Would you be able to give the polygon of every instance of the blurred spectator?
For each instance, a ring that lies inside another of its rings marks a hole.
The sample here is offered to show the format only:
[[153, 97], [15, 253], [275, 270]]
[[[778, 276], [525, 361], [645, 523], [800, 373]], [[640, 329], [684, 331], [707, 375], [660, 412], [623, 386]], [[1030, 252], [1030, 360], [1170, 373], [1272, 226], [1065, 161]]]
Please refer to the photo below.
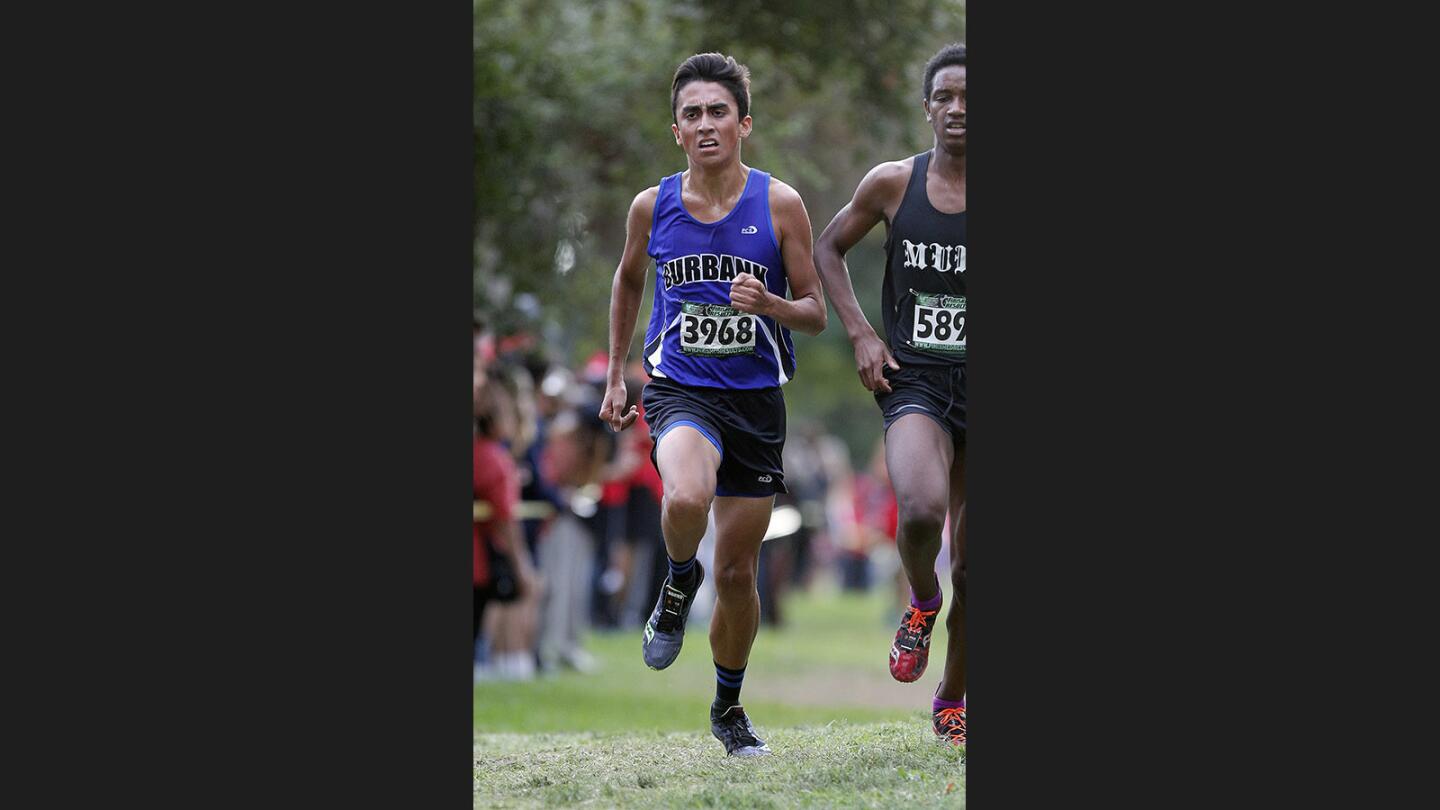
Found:
[[[816, 514], [823, 522], [824, 475], [814, 443], [816, 432], [813, 426], [802, 422], [792, 427], [782, 452], [788, 492], [776, 494], [770, 527], [759, 551], [757, 585], [762, 623], [776, 627], [784, 625], [784, 594], [804, 576], [800, 567], [808, 561], [812, 534], [817, 527]], [[807, 511], [812, 515], [808, 524], [805, 517]]]
[[549, 437], [550, 425], [561, 407], [559, 400], [538, 390], [533, 397], [533, 412], [530, 418], [533, 428], [533, 438], [518, 461], [522, 485], [521, 496], [524, 507], [521, 513], [521, 524], [524, 537], [533, 559], [538, 560], [541, 541], [556, 513], [565, 506], [563, 498], [542, 472], [542, 460]]
[[518, 435], [520, 418], [512, 382], [496, 367], [483, 374], [477, 374], [473, 466], [475, 509], [474, 533], [475, 617], [477, 646], [483, 645], [483, 666], [481, 651], [477, 651], [476, 680], [489, 676], [523, 679], [534, 675], [532, 646], [542, 582], [520, 531], [516, 513], [521, 479], [505, 442]]
[[853, 483], [854, 475], [848, 448], [843, 440], [834, 435], [822, 434], [815, 442], [818, 461], [824, 472], [826, 487], [823, 500], [824, 517], [811, 543], [811, 568], [830, 571], [836, 564], [838, 548], [854, 531], [856, 521], [853, 498]]
[[[513, 433], [518, 413], [500, 372], [484, 372], [477, 352], [477, 381], [475, 387], [474, 474], [475, 517], [474, 522], [474, 573], [475, 585], [474, 626], [477, 648], [476, 680], [490, 672], [515, 672], [514, 654], [527, 648], [522, 628], [496, 616], [513, 602], [539, 597], [540, 579], [521, 537], [515, 513], [520, 494], [520, 478], [503, 440]], [[488, 640], [488, 654], [482, 654]], [[480, 665], [483, 658], [489, 667]]]
[[[801, 542], [800, 537], [805, 530], [800, 524], [798, 502], [793, 491], [786, 493], [776, 493], [769, 532], [776, 532], [777, 518], [783, 517], [787, 519], [786, 529], [791, 528], [788, 518], [794, 515], [793, 530], [774, 536], [768, 535], [761, 545], [757, 560], [757, 594], [760, 604], [760, 619], [763, 625], [778, 627], [784, 624], [783, 597], [790, 586], [797, 555], [796, 547]], [[791, 485], [788, 473], [791, 469], [787, 464], [787, 486]]]
[[547, 669], [561, 665], [584, 671], [592, 670], [595, 662], [582, 646], [584, 633], [588, 629], [596, 544], [585, 518], [596, 513], [599, 475], [612, 441], [604, 424], [598, 419], [599, 402], [562, 410], [553, 420], [540, 462], [540, 473], [552, 486], [563, 506], [547, 530], [540, 548], [540, 563], [550, 585], [545, 603], [540, 641], [540, 658]]
[[882, 565], [881, 578], [886, 576], [889, 566], [884, 564], [893, 555], [898, 567], [898, 556], [892, 551], [898, 520], [898, 508], [889, 480], [885, 459], [883, 437], [876, 442], [867, 469], [854, 475], [852, 498], [854, 514], [854, 529], [839, 550], [842, 587], [848, 590], [868, 590], [872, 583], [872, 555], [877, 556]]
[[832, 486], [831, 469], [824, 459], [823, 441], [828, 438], [814, 422], [802, 422], [795, 434], [797, 439], [791, 460], [786, 461], [786, 470], [794, 469], [799, 473], [795, 480], [795, 489], [802, 522], [802, 530], [798, 537], [791, 577], [791, 584], [804, 588], [809, 586], [813, 572], [816, 553], [815, 545], [827, 535], [828, 525], [827, 496]]

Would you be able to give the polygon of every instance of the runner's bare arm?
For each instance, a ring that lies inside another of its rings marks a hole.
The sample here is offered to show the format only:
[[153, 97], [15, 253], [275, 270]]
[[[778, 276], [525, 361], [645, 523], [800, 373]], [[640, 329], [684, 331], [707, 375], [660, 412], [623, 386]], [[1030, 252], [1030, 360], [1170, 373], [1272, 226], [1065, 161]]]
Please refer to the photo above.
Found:
[[890, 387], [883, 375], [883, 367], [900, 368], [890, 351], [865, 317], [857, 299], [844, 258], [845, 254], [883, 220], [888, 220], [903, 194], [910, 169], [902, 162], [889, 162], [874, 167], [860, 183], [851, 202], [841, 209], [823, 231], [815, 247], [815, 263], [822, 283], [844, 326], [855, 351], [857, 371], [866, 390], [890, 392]]
[[826, 326], [827, 314], [822, 287], [816, 274], [812, 251], [813, 234], [807, 212], [799, 194], [790, 186], [772, 178], [770, 193], [772, 216], [791, 295], [789, 299], [770, 293], [760, 280], [747, 273], [739, 273], [732, 282], [731, 303], [741, 311], [770, 317], [787, 327], [811, 335], [818, 335]]
[[638, 409], [633, 406], [626, 413], [624, 408], [629, 396], [623, 379], [639, 307], [644, 292], [648, 259], [647, 249], [658, 187], [651, 187], [639, 193], [632, 202], [627, 218], [625, 246], [612, 283], [609, 326], [609, 351], [605, 397], [599, 415], [615, 432], [628, 428], [638, 416]]

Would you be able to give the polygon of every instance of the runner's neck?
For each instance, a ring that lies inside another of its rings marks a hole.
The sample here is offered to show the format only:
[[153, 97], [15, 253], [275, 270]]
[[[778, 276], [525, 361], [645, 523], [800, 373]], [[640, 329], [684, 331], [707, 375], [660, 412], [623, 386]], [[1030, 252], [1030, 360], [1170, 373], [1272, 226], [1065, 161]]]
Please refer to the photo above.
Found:
[[682, 175], [682, 194], [687, 192], [705, 205], [728, 210], [744, 191], [751, 169], [737, 160], [734, 164], [708, 173], [702, 167], [692, 166]]

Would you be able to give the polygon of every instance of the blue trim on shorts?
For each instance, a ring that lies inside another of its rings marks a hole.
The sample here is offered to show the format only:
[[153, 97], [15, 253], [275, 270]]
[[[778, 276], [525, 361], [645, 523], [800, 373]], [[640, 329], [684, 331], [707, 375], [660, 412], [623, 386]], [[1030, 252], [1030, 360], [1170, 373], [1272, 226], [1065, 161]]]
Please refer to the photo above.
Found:
[[720, 454], [722, 462], [724, 458], [724, 450], [719, 441], [703, 426], [693, 421], [684, 419], [671, 422], [655, 437], [654, 442], [657, 448], [657, 453], [660, 440], [674, 428], [680, 426], [689, 426], [701, 433], [715, 448]]

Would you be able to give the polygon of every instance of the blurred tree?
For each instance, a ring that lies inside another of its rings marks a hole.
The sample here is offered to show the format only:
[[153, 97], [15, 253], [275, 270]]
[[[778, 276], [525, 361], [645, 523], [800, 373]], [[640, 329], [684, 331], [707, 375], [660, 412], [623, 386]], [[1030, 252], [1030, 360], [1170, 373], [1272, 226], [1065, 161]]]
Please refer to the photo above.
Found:
[[[844, 204], [870, 166], [928, 149], [932, 138], [920, 108], [923, 62], [944, 44], [965, 39], [965, 0], [831, 0], [822, 12], [802, 0], [473, 0], [475, 185], [474, 304], [501, 332], [524, 329], [537, 332], [554, 359], [572, 366], [606, 346], [610, 282], [623, 245], [625, 216], [633, 195], [686, 165], [671, 137], [670, 82], [678, 63], [693, 53], [713, 50], [733, 55], [751, 69], [753, 131], [742, 158], [794, 186], [805, 200], [817, 235]], [[853, 357], [843, 332], [832, 318], [832, 328], [816, 338], [796, 339], [800, 374], [785, 388], [793, 418], [815, 419], [846, 440], [855, 458], [866, 458], [880, 427], [877, 413], [854, 373]], [[866, 314], [878, 324], [883, 232], [879, 228], [851, 252], [848, 262]], [[648, 289], [635, 332], [642, 336], [651, 303]]]

